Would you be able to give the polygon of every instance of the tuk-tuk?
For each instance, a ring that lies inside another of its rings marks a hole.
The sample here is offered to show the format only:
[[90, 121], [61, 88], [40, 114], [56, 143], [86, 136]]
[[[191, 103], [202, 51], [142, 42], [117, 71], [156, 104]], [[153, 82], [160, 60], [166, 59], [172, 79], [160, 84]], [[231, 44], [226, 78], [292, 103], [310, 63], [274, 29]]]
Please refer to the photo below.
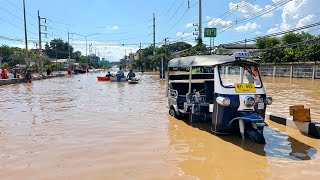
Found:
[[258, 70], [258, 64], [254, 61], [248, 52], [235, 52], [232, 56], [226, 55], [212, 55], [194, 56], [175, 58], [169, 61], [168, 66], [168, 86], [167, 91], [169, 114], [175, 118], [187, 117], [191, 123], [195, 121], [208, 122], [214, 134], [221, 134], [240, 133], [242, 138], [249, 137], [256, 143], [265, 144], [263, 133], [264, 126], [268, 125], [264, 122], [266, 106], [272, 104], [272, 98], [266, 96], [265, 90]]

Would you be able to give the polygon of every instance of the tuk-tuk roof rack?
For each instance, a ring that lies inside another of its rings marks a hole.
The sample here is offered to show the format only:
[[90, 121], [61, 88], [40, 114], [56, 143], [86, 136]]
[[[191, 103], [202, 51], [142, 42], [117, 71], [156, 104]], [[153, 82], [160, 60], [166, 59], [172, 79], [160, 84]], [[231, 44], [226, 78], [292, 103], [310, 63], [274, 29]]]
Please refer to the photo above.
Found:
[[169, 61], [168, 66], [169, 67], [181, 67], [200, 66], [213, 66], [215, 65], [228, 63], [240, 61], [238, 62], [246, 62], [248, 63], [257, 65], [258, 63], [252, 60], [252, 59], [251, 55], [247, 52], [237, 52], [232, 55], [207, 55], [195, 56], [191, 56], [175, 58]]

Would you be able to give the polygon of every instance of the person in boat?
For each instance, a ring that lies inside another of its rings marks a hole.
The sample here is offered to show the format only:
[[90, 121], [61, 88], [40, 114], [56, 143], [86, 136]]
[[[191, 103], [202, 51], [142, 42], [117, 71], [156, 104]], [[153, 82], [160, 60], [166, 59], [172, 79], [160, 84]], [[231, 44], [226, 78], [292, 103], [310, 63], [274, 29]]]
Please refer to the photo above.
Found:
[[133, 70], [130, 70], [130, 71], [127, 76], [129, 80], [130, 80], [135, 77], [135, 72], [134, 74]]
[[117, 81], [120, 82], [121, 82], [121, 79], [125, 77], [124, 74], [123, 70], [122, 72], [122, 67], [120, 67], [116, 75], [117, 77]]
[[107, 79], [108, 77], [112, 77], [112, 75], [110, 71], [106, 74]]
[[2, 68], [1, 77], [3, 79], [8, 79], [8, 70], [6, 68], [2, 67], [1, 70]]
[[32, 75], [31, 71], [29, 70], [28, 69], [25, 77], [27, 83], [31, 83]]
[[52, 72], [49, 67], [46, 71], [48, 77], [49, 76], [50, 76]]

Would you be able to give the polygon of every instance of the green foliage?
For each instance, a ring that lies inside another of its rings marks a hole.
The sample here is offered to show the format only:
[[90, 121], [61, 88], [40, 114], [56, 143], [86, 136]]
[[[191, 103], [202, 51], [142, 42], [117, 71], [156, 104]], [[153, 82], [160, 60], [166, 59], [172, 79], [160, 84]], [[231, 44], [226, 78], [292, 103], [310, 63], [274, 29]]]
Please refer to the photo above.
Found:
[[293, 33], [293, 32], [289, 33], [288, 33], [282, 36], [281, 41], [281, 42], [283, 45], [297, 43], [297, 42], [301, 42], [302, 40], [302, 36], [298, 34]]
[[[153, 55], [153, 46], [150, 46], [142, 50], [142, 51], [140, 59], [135, 60], [131, 62], [131, 68], [145, 70], [159, 69], [160, 63], [159, 63], [162, 57], [164, 60], [164, 65], [166, 66], [169, 60], [172, 59], [172, 53], [183, 51], [192, 48], [192, 45], [189, 44], [184, 42], [178, 42], [164, 46], [158, 47], [155, 50], [155, 55]], [[120, 59], [120, 65], [124, 67], [128, 65], [128, 61], [127, 63], [123, 58], [121, 61]]]
[[[257, 39], [256, 44], [259, 49], [264, 51], [260, 52], [259, 54], [262, 59], [262, 63], [267, 63], [294, 62], [317, 61], [319, 61], [320, 53], [320, 40], [319, 42], [320, 35], [317, 40], [316, 37], [308, 33], [302, 32], [300, 33], [290, 33], [286, 34], [279, 39], [278, 38], [264, 37]], [[306, 41], [314, 39], [316, 40], [312, 42], [306, 42], [302, 44], [294, 44], [297, 43]]]
[[7, 63], [3, 63], [2, 66], [3, 68], [7, 69], [8, 68], [8, 64]]
[[260, 37], [262, 38], [258, 38], [256, 42], [256, 47], [257, 45], [258, 49], [262, 49], [269, 48], [273, 47], [279, 44], [280, 44], [280, 40], [276, 38], [272, 37]]

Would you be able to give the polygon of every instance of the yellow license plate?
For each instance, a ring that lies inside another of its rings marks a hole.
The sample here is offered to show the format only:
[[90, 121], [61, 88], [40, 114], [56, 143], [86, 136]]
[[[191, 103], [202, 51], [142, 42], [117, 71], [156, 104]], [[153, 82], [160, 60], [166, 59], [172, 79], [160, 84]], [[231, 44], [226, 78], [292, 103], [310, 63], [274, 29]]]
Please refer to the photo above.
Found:
[[235, 89], [237, 93], [254, 93], [256, 92], [254, 84], [235, 84]]

